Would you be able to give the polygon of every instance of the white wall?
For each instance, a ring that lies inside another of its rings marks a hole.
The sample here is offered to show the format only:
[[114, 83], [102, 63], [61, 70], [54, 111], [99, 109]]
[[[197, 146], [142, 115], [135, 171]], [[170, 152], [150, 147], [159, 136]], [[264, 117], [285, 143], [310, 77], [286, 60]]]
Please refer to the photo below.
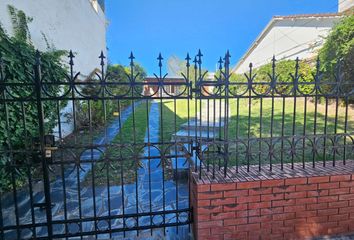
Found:
[[[29, 24], [29, 28], [33, 44], [40, 50], [46, 50], [47, 46], [42, 34], [44, 34], [51, 45], [57, 49], [68, 50], [73, 50], [75, 54], [74, 64], [74, 68], [77, 72], [80, 71], [83, 75], [87, 75], [100, 65], [98, 57], [101, 51], [106, 55], [106, 19], [104, 14], [99, 6], [91, 3], [92, 0], [0, 0], [0, 21], [2, 25], [8, 33], [12, 34], [12, 26], [9, 15], [7, 5], [11, 5], [18, 9], [23, 11], [28, 17], [32, 17], [33, 21]], [[72, 132], [73, 125], [62, 115], [62, 134], [66, 135]], [[71, 103], [61, 113], [72, 112]]]
[[273, 23], [265, 35], [251, 52], [234, 70], [237, 73], [243, 73], [249, 71], [249, 63], [252, 62], [253, 66], [256, 68], [269, 62], [274, 54], [277, 60], [283, 59], [296, 59], [297, 56], [301, 59], [307, 59], [315, 56], [318, 50], [324, 42], [324, 38], [326, 37], [333, 26], [340, 18], [338, 17], [328, 17], [326, 18], [317, 18], [289, 19], [273, 20]]
[[16, 8], [25, 12], [26, 16], [33, 17], [33, 21], [29, 25], [32, 40], [35, 46], [41, 50], [46, 50], [46, 44], [41, 33], [44, 33], [50, 43], [54, 45], [56, 49], [71, 50], [77, 53], [75, 59], [75, 68], [84, 74], [88, 74], [99, 65], [98, 57], [102, 49], [106, 53], [106, 22], [105, 15], [98, 6], [97, 13], [89, 0], [0, 0], [0, 22], [10, 34], [12, 31], [12, 26], [8, 12], [7, 5], [12, 5]]
[[352, 7], [354, 7], [354, 0], [338, 0], [338, 12], [342, 12], [351, 8]]

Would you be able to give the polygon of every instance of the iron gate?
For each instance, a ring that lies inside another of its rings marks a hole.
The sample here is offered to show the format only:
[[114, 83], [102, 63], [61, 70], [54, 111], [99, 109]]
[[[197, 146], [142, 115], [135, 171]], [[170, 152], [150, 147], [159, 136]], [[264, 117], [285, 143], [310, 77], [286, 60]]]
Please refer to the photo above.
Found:
[[337, 161], [345, 163], [347, 159], [353, 159], [354, 150], [353, 125], [353, 83], [347, 79], [341, 68], [341, 60], [334, 76], [322, 73], [318, 59], [312, 77], [304, 78], [300, 72], [301, 68], [299, 59], [294, 60], [294, 68], [287, 79], [281, 79], [277, 73], [275, 56], [271, 61], [270, 71], [257, 78], [250, 63], [248, 73], [230, 80], [230, 56], [228, 52], [220, 59], [218, 71], [209, 78], [202, 66], [202, 54], [199, 50], [193, 60], [187, 55], [181, 77], [177, 79], [163, 74], [163, 57], [158, 55], [158, 73], [149, 81], [143, 81], [131, 53], [128, 75], [124, 78], [106, 74], [105, 55], [100, 55], [100, 68], [85, 79], [74, 68], [74, 54], [69, 52], [69, 73], [57, 78], [53, 77], [48, 70], [41, 69], [41, 57], [38, 51], [33, 71], [25, 72], [26, 79], [13, 79], [8, 75], [7, 62], [0, 57], [0, 128], [2, 136], [0, 148], [0, 239], [14, 239], [83, 238], [91, 236], [106, 238], [177, 234], [181, 237], [190, 237], [190, 225], [193, 219], [190, 207], [189, 170], [194, 171], [205, 179], [218, 182], [237, 177], [239, 166], [245, 165], [247, 170], [254, 167], [261, 171], [265, 167], [279, 171], [286, 167], [327, 166], [335, 166]]
[[[176, 234], [189, 235], [192, 218], [189, 202], [189, 174], [190, 166], [196, 170], [201, 166], [199, 156], [206, 142], [212, 139], [222, 141], [221, 136], [227, 139], [227, 123], [222, 120], [227, 117], [227, 89], [225, 82], [229, 74], [229, 53], [225, 55], [224, 62], [220, 59], [220, 72], [216, 80], [208, 81], [205, 77], [207, 72], [202, 70], [202, 55], [200, 51], [195, 57], [192, 66], [191, 59], [187, 54], [185, 69], [182, 74], [183, 81], [166, 80], [167, 74], [163, 74], [163, 56], [158, 56], [158, 74], [154, 74], [155, 81], [146, 82], [140, 81], [133, 54], [130, 55], [129, 73], [126, 82], [106, 74], [105, 57], [102, 52], [100, 56], [100, 68], [85, 79], [81, 79], [80, 73], [74, 69], [74, 53], [69, 54], [68, 74], [59, 79], [53, 79], [49, 71], [42, 71], [40, 53], [36, 52], [36, 61], [33, 72], [26, 72], [27, 80], [12, 79], [7, 76], [7, 62], [1, 59], [1, 113], [5, 124], [6, 138], [2, 140], [1, 155], [1, 164], [3, 177], [8, 184], [2, 184], [0, 207], [0, 239], [35, 239], [83, 237], [92, 236], [105, 238], [149, 234]], [[208, 105], [208, 115], [206, 122], [202, 114], [205, 104], [201, 103], [204, 96], [213, 98], [212, 106]], [[12, 137], [16, 125], [21, 125], [22, 142], [13, 144]], [[213, 112], [213, 116], [209, 116], [209, 107], [220, 110]], [[207, 129], [207, 136], [203, 136], [202, 128]], [[28, 120], [34, 114], [38, 120]], [[145, 91], [149, 87], [154, 90]]]

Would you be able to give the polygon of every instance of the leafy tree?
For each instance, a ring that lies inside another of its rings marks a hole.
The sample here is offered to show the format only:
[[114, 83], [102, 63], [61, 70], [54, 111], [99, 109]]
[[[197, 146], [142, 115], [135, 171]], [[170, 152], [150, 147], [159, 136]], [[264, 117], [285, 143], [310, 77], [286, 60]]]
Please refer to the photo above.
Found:
[[342, 60], [342, 66], [341, 70], [343, 74], [342, 78], [348, 85], [346, 86], [353, 88], [354, 86], [354, 15], [350, 15], [341, 20], [332, 30], [328, 36], [324, 44], [319, 53], [319, 56], [321, 61], [322, 69], [324, 73], [323, 80], [335, 82], [334, 76], [336, 76], [336, 72], [338, 64], [338, 60]]
[[[135, 89], [130, 88], [130, 82], [129, 78], [131, 75], [131, 67], [127, 67], [119, 64], [107, 65], [106, 76], [107, 76], [106, 81], [109, 83], [115, 83], [106, 85], [107, 94], [120, 98], [121, 97], [131, 97], [132, 95], [136, 96], [142, 92], [142, 86], [135, 86]], [[91, 123], [96, 127], [102, 127], [106, 122], [112, 118], [114, 112], [118, 110], [117, 101], [108, 100], [104, 101], [100, 100], [90, 101], [91, 119]], [[88, 101], [76, 102], [78, 124], [79, 128], [84, 128], [90, 125], [88, 116], [89, 108]], [[145, 78], [147, 74], [143, 67], [136, 63], [133, 67], [133, 73], [136, 77], [135, 82], [142, 82]], [[86, 85], [82, 90], [83, 94], [87, 96], [95, 96], [102, 94], [98, 90], [96, 83], [92, 85]], [[101, 73], [97, 68], [87, 77], [86, 82], [99, 82], [97, 75], [101, 75]], [[127, 106], [130, 102], [123, 99], [120, 103], [121, 108]]]
[[[134, 76], [137, 76], [135, 80], [135, 82], [139, 83], [143, 82], [147, 75], [146, 71], [140, 64], [136, 63], [135, 63], [133, 67], [133, 72]], [[134, 95], [141, 94], [143, 89], [143, 86], [135, 86]], [[126, 74], [130, 76], [131, 74], [131, 67], [124, 67]], [[112, 68], [114, 68], [115, 65], [114, 64]], [[116, 77], [116, 79], [121, 79], [117, 77]]]

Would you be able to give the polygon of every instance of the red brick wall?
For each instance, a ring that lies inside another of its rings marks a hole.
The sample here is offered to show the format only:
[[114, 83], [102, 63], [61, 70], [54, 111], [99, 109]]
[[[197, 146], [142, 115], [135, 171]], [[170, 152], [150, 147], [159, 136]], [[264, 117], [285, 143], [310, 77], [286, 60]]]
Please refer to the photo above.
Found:
[[[262, 172], [260, 179], [253, 179], [255, 172], [245, 173], [242, 175], [249, 174], [249, 181], [242, 181], [242, 179], [225, 179], [229, 182], [221, 183], [206, 176], [199, 180], [197, 173], [191, 175], [191, 204], [193, 208], [194, 222], [193, 226], [196, 239], [301, 239], [312, 236], [333, 235], [354, 232], [354, 171], [351, 166], [341, 171], [332, 167], [327, 170], [306, 172], [301, 168], [293, 170], [287, 170], [284, 175], [267, 172]], [[286, 173], [296, 177], [287, 177]]]

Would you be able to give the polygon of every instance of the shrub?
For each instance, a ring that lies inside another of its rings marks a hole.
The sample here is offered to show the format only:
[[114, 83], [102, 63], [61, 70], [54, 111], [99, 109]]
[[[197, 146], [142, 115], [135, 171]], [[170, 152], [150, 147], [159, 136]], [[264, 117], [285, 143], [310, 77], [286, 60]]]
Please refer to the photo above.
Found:
[[[323, 81], [334, 82], [336, 77], [339, 78], [336, 72], [338, 64], [338, 60], [342, 61], [342, 65], [341, 72], [342, 74], [341, 79], [337, 79], [346, 82], [347, 88], [352, 91], [354, 86], [354, 15], [350, 15], [341, 20], [332, 30], [328, 36], [324, 44], [319, 53], [323, 74]], [[353, 101], [353, 97], [351, 97], [350, 101]]]
[[[287, 85], [281, 83], [286, 83], [293, 82], [294, 80], [296, 68], [296, 60], [281, 60], [276, 62], [275, 68], [276, 84], [276, 89], [278, 93], [285, 94], [291, 94], [292, 84]], [[253, 90], [258, 94], [265, 94], [269, 91], [272, 78], [273, 68], [272, 63], [269, 63], [254, 69], [252, 74], [255, 76], [253, 80]], [[313, 69], [311, 65], [304, 61], [299, 61], [298, 75], [299, 89], [302, 93], [310, 93], [314, 89], [314, 85], [306, 85], [300, 83], [307, 82], [313, 82], [314, 80], [312, 73], [313, 73]], [[241, 83], [241, 82], [246, 83], [247, 79], [244, 75], [238, 74], [232, 74], [230, 78], [231, 84], [236, 82]], [[237, 85], [239, 86], [232, 85], [232, 91], [239, 92], [245, 92], [237, 88], [245, 89], [247, 85]], [[244, 73], [247, 75], [249, 73]]]
[[[118, 106], [117, 101], [111, 100], [106, 100], [104, 103], [101, 99], [96, 101], [90, 101], [90, 109], [87, 101], [77, 102], [76, 101], [77, 117], [79, 129], [85, 128], [89, 126], [89, 120], [88, 113], [91, 109], [91, 122], [93, 126], [98, 127], [104, 126], [105, 122], [113, 118], [113, 112], [118, 111]], [[131, 69], [127, 67], [117, 64], [112, 65], [108, 65], [106, 72], [107, 82], [115, 83], [105, 87], [108, 92], [104, 94], [121, 98], [135, 96], [142, 93], [142, 86], [135, 86], [134, 90], [130, 88], [129, 84], [130, 82], [129, 78]], [[137, 82], [142, 82], [146, 76], [146, 72], [139, 64], [135, 64], [133, 70], [134, 76], [138, 75], [135, 80]], [[86, 85], [81, 91], [87, 96], [94, 96], [99, 94], [95, 85]], [[99, 82], [96, 76], [96, 72], [99, 76], [102, 73], [95, 71], [84, 81], [91, 82]], [[126, 100], [121, 100], [120, 105], [121, 109], [128, 105], [131, 102]]]
[[[0, 56], [3, 62], [1, 67], [2, 79], [9, 83], [19, 83], [24, 85], [7, 87], [6, 90], [1, 88], [1, 94], [3, 98], [24, 98], [35, 94], [32, 86], [26, 84], [33, 84], [33, 71], [36, 59], [35, 58], [36, 49], [30, 41], [27, 23], [31, 21], [23, 12], [9, 6], [9, 11], [12, 19], [14, 30], [14, 35], [10, 37], [0, 25]], [[28, 148], [32, 138], [38, 136], [38, 115], [36, 102], [30, 101], [21, 103], [21, 102], [4, 103], [0, 105], [1, 110], [0, 119], [0, 151], [9, 148], [13, 150], [24, 148]], [[61, 62], [61, 58], [65, 52], [61, 51], [48, 49], [48, 52], [41, 52], [41, 65], [43, 82], [53, 82], [62, 81], [67, 73], [66, 69]], [[45, 116], [45, 122], [46, 132], [50, 132], [54, 127], [56, 123], [57, 113], [57, 103], [53, 101], [43, 101], [43, 108]], [[1, 166], [0, 169], [0, 190], [9, 187], [9, 170]], [[58, 95], [62, 90], [59, 86], [46, 88], [46, 91], [53, 96]], [[4, 164], [11, 159], [3, 154], [0, 156], [0, 165]], [[20, 163], [25, 161], [25, 157], [21, 156], [14, 160]], [[22, 182], [21, 178], [17, 178], [17, 186]], [[26, 128], [23, 125], [25, 120]], [[65, 103], [66, 102], [62, 102], [62, 107]]]

